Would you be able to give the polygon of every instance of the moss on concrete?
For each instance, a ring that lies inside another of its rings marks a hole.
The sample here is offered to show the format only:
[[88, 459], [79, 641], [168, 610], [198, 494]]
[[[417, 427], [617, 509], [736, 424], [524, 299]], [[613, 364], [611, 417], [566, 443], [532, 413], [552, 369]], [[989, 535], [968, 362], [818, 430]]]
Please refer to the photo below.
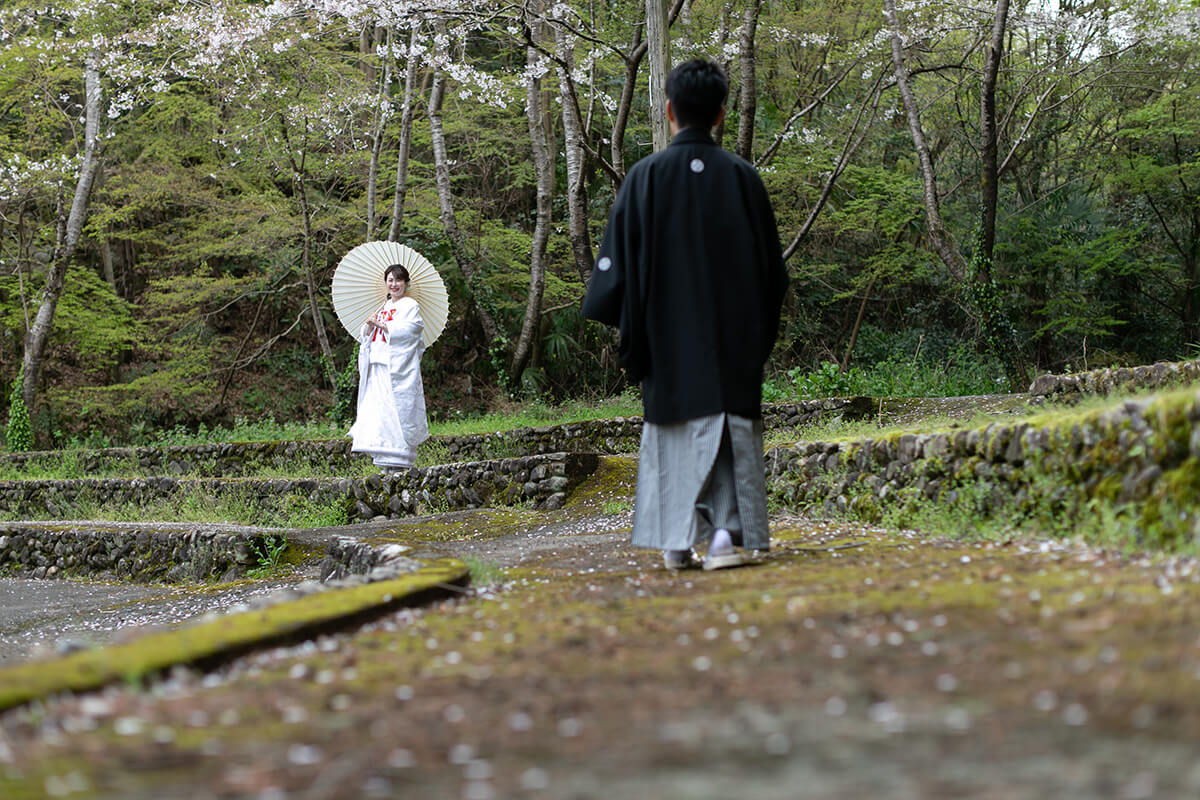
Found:
[[427, 564], [421, 571], [396, 579], [312, 595], [265, 609], [222, 617], [214, 621], [184, 626], [165, 632], [146, 635], [134, 641], [82, 652], [49, 661], [32, 662], [0, 670], [0, 709], [9, 708], [52, 693], [90, 689], [118, 680], [135, 680], [177, 664], [214, 663], [250, 648], [315, 634], [323, 627], [413, 604], [443, 593], [446, 586], [465, 584], [469, 572], [463, 563], [453, 558]]

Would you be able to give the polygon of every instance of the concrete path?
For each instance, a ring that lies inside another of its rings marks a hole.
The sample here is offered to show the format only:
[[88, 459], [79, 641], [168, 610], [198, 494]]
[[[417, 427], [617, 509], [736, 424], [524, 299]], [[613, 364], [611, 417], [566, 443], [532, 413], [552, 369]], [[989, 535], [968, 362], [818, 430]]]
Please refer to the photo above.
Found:
[[99, 645], [155, 627], [180, 623], [212, 611], [228, 611], [253, 597], [291, 583], [276, 580], [220, 590], [68, 580], [41, 580], [4, 578], [0, 582], [0, 667], [33, 657], [43, 657], [81, 647]]

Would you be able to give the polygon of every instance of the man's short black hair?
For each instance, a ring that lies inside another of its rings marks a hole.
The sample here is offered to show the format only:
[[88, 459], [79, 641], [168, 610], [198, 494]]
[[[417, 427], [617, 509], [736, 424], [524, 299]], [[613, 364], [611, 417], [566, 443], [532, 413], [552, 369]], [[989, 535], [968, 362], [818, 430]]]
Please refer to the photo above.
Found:
[[704, 59], [693, 59], [677, 65], [668, 75], [665, 90], [673, 108], [675, 119], [680, 128], [692, 127], [710, 129], [715, 123], [728, 95], [728, 80], [720, 66]]

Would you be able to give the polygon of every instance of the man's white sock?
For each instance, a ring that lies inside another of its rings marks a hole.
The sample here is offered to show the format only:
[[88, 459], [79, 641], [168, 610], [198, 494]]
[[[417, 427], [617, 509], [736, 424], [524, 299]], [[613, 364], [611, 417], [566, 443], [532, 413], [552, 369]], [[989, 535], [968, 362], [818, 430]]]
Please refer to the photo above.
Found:
[[728, 553], [733, 551], [731, 536], [728, 530], [721, 528], [715, 530], [707, 553], [711, 555]]

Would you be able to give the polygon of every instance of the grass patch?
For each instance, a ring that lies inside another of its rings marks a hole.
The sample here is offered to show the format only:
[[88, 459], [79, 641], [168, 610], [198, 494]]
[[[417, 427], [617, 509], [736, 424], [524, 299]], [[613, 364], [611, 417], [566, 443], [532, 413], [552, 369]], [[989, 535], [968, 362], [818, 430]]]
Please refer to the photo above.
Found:
[[148, 520], [164, 522], [197, 523], [293, 528], [315, 528], [345, 525], [348, 518], [343, 498], [335, 498], [326, 502], [315, 502], [300, 494], [282, 496], [265, 504], [246, 490], [233, 486], [216, 495], [204, 487], [183, 485], [171, 495], [143, 504], [112, 502], [100, 502], [86, 487], [73, 502], [57, 503], [54, 510], [0, 512], [0, 520], [9, 521], [25, 520], [40, 521], [70, 519], [115, 522], [138, 522]]
[[503, 573], [501, 568], [496, 562], [469, 555], [462, 558], [469, 571], [471, 586], [486, 587], [500, 583]]
[[634, 505], [631, 500], [619, 499], [609, 499], [602, 502], [601, 511], [604, 515], [613, 516], [633, 510]]
[[526, 427], [535, 427], [617, 417], [638, 416], [642, 414], [641, 398], [634, 393], [628, 392], [617, 397], [592, 402], [579, 400], [553, 406], [541, 403], [529, 403], [506, 410], [481, 416], [436, 422], [430, 425], [430, 433], [444, 435], [463, 435], [489, 433]]

